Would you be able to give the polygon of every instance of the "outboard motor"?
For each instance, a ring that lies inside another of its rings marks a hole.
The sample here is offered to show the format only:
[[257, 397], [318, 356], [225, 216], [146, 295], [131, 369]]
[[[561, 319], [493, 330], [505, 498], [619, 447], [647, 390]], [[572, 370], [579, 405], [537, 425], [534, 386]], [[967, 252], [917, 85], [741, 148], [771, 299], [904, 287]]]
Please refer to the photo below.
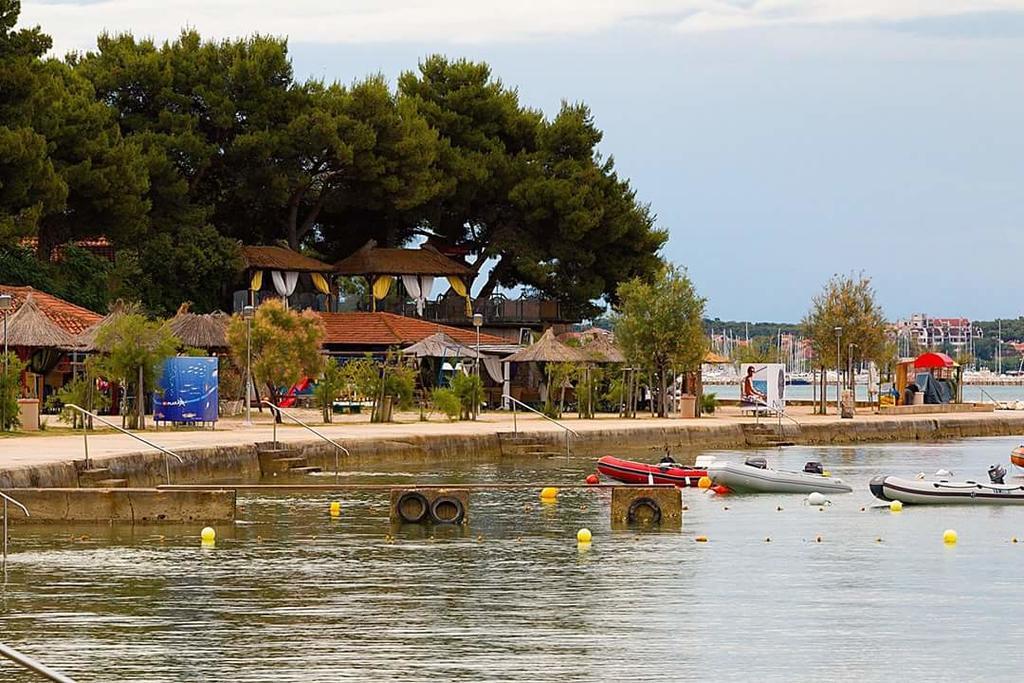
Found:
[[767, 469], [767, 459], [763, 456], [751, 456], [746, 459], [745, 464], [748, 466], [760, 469]]
[[813, 461], [808, 461], [803, 468], [803, 472], [811, 474], [823, 475], [824, 473], [823, 467], [821, 462]]
[[997, 464], [992, 466], [987, 470], [992, 484], [1004, 484], [1004, 478], [1007, 472], [1005, 468]]

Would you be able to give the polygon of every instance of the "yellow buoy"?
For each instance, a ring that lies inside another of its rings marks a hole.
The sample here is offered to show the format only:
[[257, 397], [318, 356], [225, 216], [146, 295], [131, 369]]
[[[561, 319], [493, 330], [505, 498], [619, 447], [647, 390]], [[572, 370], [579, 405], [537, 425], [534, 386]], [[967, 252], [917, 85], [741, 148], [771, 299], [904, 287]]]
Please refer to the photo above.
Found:
[[580, 528], [577, 533], [577, 538], [578, 542], [583, 543], [590, 543], [592, 540], [592, 534], [590, 530], [586, 528]]
[[958, 539], [958, 535], [956, 531], [952, 529], [946, 529], [943, 534], [943, 542], [948, 545], [952, 545], [957, 543]]
[[331, 517], [336, 517], [340, 515], [341, 508], [340, 507], [340, 502], [336, 501], [330, 503], [329, 509]]
[[202, 543], [207, 544], [211, 544], [215, 542], [216, 534], [215, 530], [211, 527], [204, 527], [201, 532], [201, 539]]
[[698, 481], [698, 487], [702, 489], [707, 489], [711, 487], [712, 483], [711, 479], [706, 476], [701, 476]]
[[695, 541], [698, 542], [708, 542], [708, 539], [705, 535], [695, 536]]
[[558, 493], [558, 489], [555, 487], [544, 487], [540, 493], [540, 497], [542, 500], [549, 501], [553, 500], [557, 497]]
[[893, 500], [890, 504], [889, 508], [891, 512], [901, 512], [903, 508], [902, 502], [898, 500]]

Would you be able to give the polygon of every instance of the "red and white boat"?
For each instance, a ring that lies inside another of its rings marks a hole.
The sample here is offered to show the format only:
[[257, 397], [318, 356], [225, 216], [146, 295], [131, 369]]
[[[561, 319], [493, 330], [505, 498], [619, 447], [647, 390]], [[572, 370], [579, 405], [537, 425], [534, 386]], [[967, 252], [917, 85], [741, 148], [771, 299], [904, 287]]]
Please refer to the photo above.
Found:
[[670, 463], [649, 464], [621, 459], [611, 456], [605, 456], [598, 459], [597, 470], [602, 475], [629, 484], [672, 484], [678, 486], [696, 487], [700, 478], [708, 475], [706, 468], [699, 468]]
[[1024, 444], [1011, 451], [1010, 460], [1012, 464], [1019, 468], [1024, 469]]

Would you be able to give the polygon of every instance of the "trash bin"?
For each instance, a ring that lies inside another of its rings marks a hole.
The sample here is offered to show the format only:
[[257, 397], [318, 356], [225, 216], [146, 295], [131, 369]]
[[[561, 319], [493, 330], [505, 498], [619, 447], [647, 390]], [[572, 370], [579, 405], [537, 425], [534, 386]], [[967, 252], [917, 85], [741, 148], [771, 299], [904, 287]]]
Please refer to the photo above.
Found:
[[914, 392], [912, 405], [925, 405], [925, 396], [924, 392], [918, 391]]
[[853, 390], [842, 390], [840, 403], [841, 409], [841, 418], [852, 419], [855, 414], [855, 400]]
[[39, 430], [40, 401], [37, 399], [28, 398], [26, 399], [18, 399], [20, 425], [20, 429], [24, 431], [35, 431]]
[[696, 407], [696, 396], [691, 394], [682, 394], [679, 398], [679, 417], [684, 418], [697, 418]]

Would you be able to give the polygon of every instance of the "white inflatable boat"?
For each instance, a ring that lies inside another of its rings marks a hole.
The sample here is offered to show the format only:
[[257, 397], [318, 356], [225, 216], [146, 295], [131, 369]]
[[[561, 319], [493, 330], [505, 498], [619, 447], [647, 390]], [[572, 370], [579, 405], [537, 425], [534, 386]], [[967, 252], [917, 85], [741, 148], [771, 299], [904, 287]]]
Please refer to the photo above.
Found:
[[731, 491], [738, 493], [847, 493], [852, 492], [852, 488], [840, 479], [823, 475], [820, 463], [808, 462], [803, 472], [796, 472], [768, 469], [764, 457], [756, 456], [748, 459], [745, 463], [721, 462], [714, 462], [708, 465], [708, 475], [714, 484], [727, 486]]
[[890, 501], [897, 500], [905, 504], [930, 504], [934, 505], [969, 504], [994, 504], [998, 505], [1015, 504], [1024, 504], [1024, 486], [1003, 483], [1005, 469], [994, 465], [989, 471], [991, 481], [986, 483], [971, 481], [956, 482], [947, 480], [905, 479], [892, 476], [877, 476], [870, 481], [870, 488], [873, 495], [881, 500]]

